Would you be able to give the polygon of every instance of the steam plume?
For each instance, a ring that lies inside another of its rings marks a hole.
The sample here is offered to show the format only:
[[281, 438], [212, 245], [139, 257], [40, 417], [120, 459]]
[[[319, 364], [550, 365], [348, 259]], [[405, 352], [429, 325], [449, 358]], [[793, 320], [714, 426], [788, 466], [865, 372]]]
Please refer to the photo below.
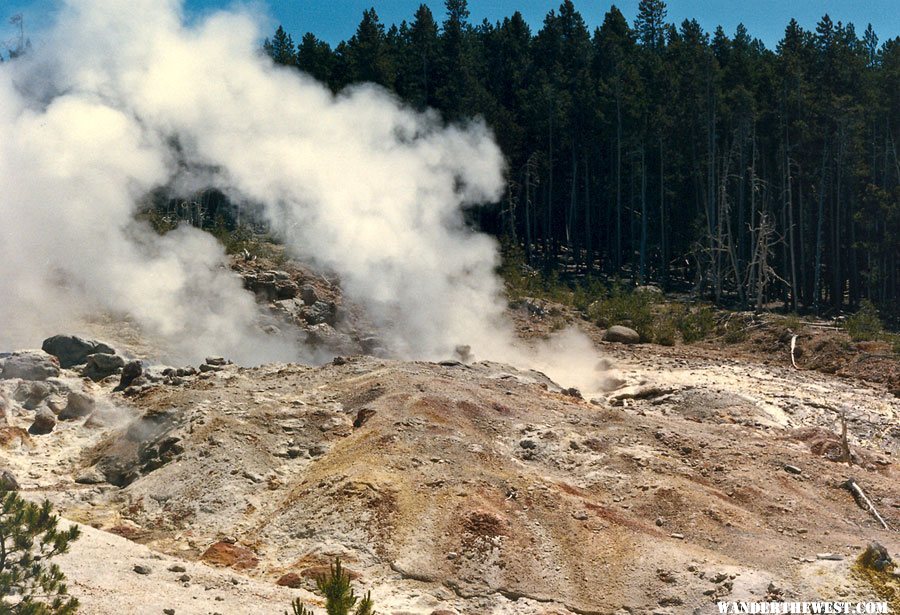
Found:
[[133, 222], [137, 199], [159, 186], [216, 187], [235, 200], [259, 204], [292, 253], [338, 272], [346, 294], [365, 305], [399, 356], [423, 358], [446, 356], [456, 344], [471, 344], [477, 357], [524, 362], [505, 319], [495, 269], [497, 253], [494, 241], [463, 226], [461, 207], [499, 198], [503, 184], [503, 157], [483, 123], [446, 127], [435, 114], [413, 112], [383, 90], [364, 84], [337, 95], [297, 71], [275, 66], [258, 52], [259, 26], [249, 13], [221, 11], [189, 27], [176, 0], [65, 0], [56, 24], [30, 57], [0, 66], [0, 282], [4, 296], [0, 316], [8, 325], [1, 343], [77, 313], [104, 310], [127, 314], [188, 358], [219, 351], [243, 362], [298, 358], [296, 345], [258, 334], [255, 302], [223, 265], [225, 255], [211, 237], [188, 227], [160, 237]]

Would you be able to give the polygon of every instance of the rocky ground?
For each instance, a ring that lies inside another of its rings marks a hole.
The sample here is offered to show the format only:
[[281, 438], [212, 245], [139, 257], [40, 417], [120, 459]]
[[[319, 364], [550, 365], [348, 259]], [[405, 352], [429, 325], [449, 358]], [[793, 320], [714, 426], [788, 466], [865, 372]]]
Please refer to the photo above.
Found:
[[[716, 599], [885, 600], [855, 563], [870, 540], [900, 554], [900, 402], [888, 385], [792, 367], [782, 347], [760, 355], [701, 346], [622, 345], [597, 341], [598, 351], [613, 367], [612, 390], [583, 400], [539, 374], [489, 362], [402, 362], [359, 353], [315, 367], [286, 364], [244, 368], [211, 357], [203, 366], [146, 369], [130, 383], [120, 382], [132, 355], [117, 361], [95, 344], [78, 364], [38, 352], [4, 357], [0, 381], [3, 410], [0, 455], [28, 498], [50, 498], [69, 520], [91, 527], [60, 562], [86, 613], [282, 613], [295, 595], [321, 607], [313, 580], [337, 556], [352, 570], [358, 590], [371, 589], [379, 614], [713, 613]], [[315, 302], [296, 284], [301, 320], [306, 308], [340, 300], [317, 286]], [[852, 477], [889, 526], [859, 506], [845, 484]], [[522, 330], [540, 333], [546, 322], [526, 308], [514, 314]], [[358, 345], [367, 337], [337, 321], [328, 326]], [[846, 424], [851, 466], [846, 461], [841, 415]], [[887, 585], [900, 597], [900, 580]]]

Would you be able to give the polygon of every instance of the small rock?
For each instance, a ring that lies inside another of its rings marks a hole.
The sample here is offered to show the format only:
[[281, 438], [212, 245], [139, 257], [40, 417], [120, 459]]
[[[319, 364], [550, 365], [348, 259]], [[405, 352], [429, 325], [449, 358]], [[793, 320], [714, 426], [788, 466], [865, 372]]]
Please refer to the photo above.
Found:
[[660, 527], [664, 524], [664, 520], [661, 517], [657, 517], [655, 521], [656, 526]]
[[165, 608], [167, 609], [163, 609], [163, 611], [164, 615], [175, 615], [175, 609], [169, 608]]
[[14, 397], [16, 401], [19, 401], [24, 409], [29, 410], [36, 410], [54, 391], [50, 383], [43, 381], [23, 381], [16, 389]]
[[787, 472], [793, 474], [798, 475], [802, 474], [802, 469], [793, 465], [785, 464], [782, 468]]
[[36, 410], [34, 421], [27, 431], [33, 435], [42, 435], [49, 434], [55, 428], [57, 420], [53, 412], [47, 406], [41, 406]]
[[682, 540], [686, 537], [682, 534], [680, 533], [674, 533], [670, 534], [671, 539], [672, 538]]
[[519, 444], [520, 447], [525, 449], [532, 450], [537, 448], [537, 445], [535, 441], [528, 439], [523, 439]]
[[20, 487], [14, 475], [7, 469], [2, 469], [0, 472], [0, 491], [17, 491]]
[[357, 429], [363, 426], [370, 418], [376, 414], [376, 412], [373, 408], [364, 407], [359, 410], [353, 424], [354, 429]]
[[573, 518], [577, 520], [583, 521], [589, 519], [588, 514], [584, 511], [576, 511], [572, 513]]
[[820, 560], [824, 560], [841, 561], [844, 559], [842, 555], [831, 553], [819, 553], [815, 556]]
[[106, 476], [95, 467], [92, 467], [87, 469], [75, 478], [75, 482], [79, 484], [89, 484], [87, 485], [101, 484], [106, 482]]
[[151, 573], [151, 569], [147, 566], [139, 564], [133, 566], [133, 571], [136, 573], [142, 575], [148, 575]]
[[95, 410], [95, 401], [91, 396], [81, 392], [75, 391], [70, 391], [67, 397], [67, 406], [59, 413], [59, 420], [72, 420], [90, 415]]
[[171, 572], [182, 573], [186, 572], [186, 571], [185, 567], [181, 565], [176, 564], [171, 566], [170, 566], [166, 569]]
[[308, 305], [312, 305], [319, 301], [319, 296], [317, 291], [315, 287], [311, 284], [303, 284], [300, 289], [300, 296], [304, 304]]
[[124, 390], [131, 385], [133, 381], [141, 376], [143, 372], [143, 367], [140, 361], [129, 361], [123, 368], [119, 384], [115, 387], [114, 391], [120, 391]]
[[220, 357], [208, 357], [204, 360], [206, 365], [217, 366], [223, 366], [227, 364], [226, 358]]
[[185, 574], [183, 574], [179, 576], [177, 580], [180, 582], [185, 583], [189, 583], [191, 579], [190, 575]]
[[243, 477], [248, 479], [255, 483], [260, 483], [263, 481], [263, 477], [258, 474], [247, 471], [244, 471], [242, 474]]

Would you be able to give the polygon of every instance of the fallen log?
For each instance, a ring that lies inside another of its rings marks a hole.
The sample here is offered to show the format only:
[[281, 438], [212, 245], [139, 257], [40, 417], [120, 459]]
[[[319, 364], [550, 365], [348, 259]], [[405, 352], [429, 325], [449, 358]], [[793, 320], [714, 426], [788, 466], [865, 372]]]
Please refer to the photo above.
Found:
[[879, 513], [872, 502], [865, 494], [862, 489], [853, 478], [848, 478], [841, 486], [851, 492], [857, 504], [864, 510], [871, 513], [887, 531], [891, 529]]

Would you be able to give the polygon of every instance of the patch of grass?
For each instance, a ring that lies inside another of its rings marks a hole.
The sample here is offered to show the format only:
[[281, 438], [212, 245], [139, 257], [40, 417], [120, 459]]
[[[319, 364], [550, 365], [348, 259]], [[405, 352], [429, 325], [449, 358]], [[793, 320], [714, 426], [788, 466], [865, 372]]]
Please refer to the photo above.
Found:
[[843, 326], [853, 341], [875, 341], [883, 338], [884, 332], [884, 326], [874, 304], [867, 300], [862, 300], [858, 311], [847, 319]]

